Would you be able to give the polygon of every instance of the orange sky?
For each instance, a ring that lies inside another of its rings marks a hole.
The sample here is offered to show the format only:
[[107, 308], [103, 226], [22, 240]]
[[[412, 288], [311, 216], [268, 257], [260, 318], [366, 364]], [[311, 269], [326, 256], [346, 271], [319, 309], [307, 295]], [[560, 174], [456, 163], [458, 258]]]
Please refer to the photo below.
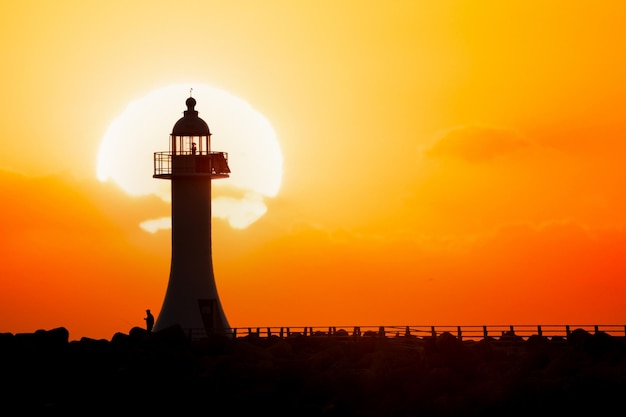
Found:
[[[626, 112], [625, 3], [618, 1], [452, 1], [232, 1], [91, 1], [18, 1], [0, 6], [0, 49], [3, 55], [0, 172], [1, 209], [0, 332], [29, 332], [40, 328], [67, 327], [73, 340], [81, 337], [106, 338], [142, 324], [146, 307], [158, 313], [169, 277], [169, 230], [150, 234], [137, 227], [142, 220], [169, 214], [169, 206], [155, 196], [131, 197], [114, 184], [96, 179], [97, 151], [107, 127], [131, 102], [166, 84], [197, 82], [223, 89], [247, 101], [272, 123], [284, 157], [283, 186], [276, 197], [265, 200], [269, 212], [245, 230], [233, 229], [220, 219], [214, 219], [214, 260], [218, 289], [230, 323], [236, 327], [259, 326], [557, 324], [623, 324], [626, 266], [625, 194]], [[152, 151], [166, 150], [169, 131], [163, 131], [163, 146]], [[211, 115], [201, 112], [201, 116], [211, 126]]]

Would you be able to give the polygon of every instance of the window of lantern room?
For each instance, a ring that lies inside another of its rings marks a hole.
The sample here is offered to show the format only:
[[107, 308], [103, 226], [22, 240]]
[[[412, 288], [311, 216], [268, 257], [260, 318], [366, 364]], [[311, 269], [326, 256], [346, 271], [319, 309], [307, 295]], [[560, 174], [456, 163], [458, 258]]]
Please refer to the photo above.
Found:
[[173, 155], [196, 155], [209, 154], [210, 148], [210, 135], [205, 136], [172, 136], [170, 144], [170, 153]]
[[187, 155], [191, 154], [191, 145], [192, 141], [190, 136], [172, 136], [172, 155]]

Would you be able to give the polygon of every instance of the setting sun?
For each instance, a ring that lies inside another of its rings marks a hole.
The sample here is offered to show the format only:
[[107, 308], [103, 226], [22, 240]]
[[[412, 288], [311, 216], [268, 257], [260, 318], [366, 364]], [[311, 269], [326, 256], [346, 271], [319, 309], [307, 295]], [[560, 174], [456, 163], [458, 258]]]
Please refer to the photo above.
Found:
[[[230, 178], [216, 183], [217, 195], [214, 200], [213, 216], [226, 219], [233, 228], [245, 228], [259, 219], [268, 210], [263, 199], [277, 196], [280, 187], [283, 163], [279, 143], [269, 121], [260, 113], [243, 100], [227, 92], [204, 85], [192, 84], [191, 88], [180, 83], [155, 90], [143, 97], [128, 104], [124, 112], [113, 121], [104, 135], [98, 154], [97, 176], [100, 181], [111, 180], [129, 194], [134, 196], [155, 195], [167, 202], [170, 198], [169, 183], [154, 180], [151, 175], [153, 168], [152, 153], [168, 147], [168, 135], [177, 119], [176, 114], [181, 115], [184, 108], [185, 92], [198, 100], [200, 116], [209, 124], [212, 135], [212, 148], [229, 153]], [[151, 231], [169, 227], [169, 218], [145, 219], [141, 226], [146, 230]], [[220, 188], [233, 190], [226, 193], [219, 194]]]

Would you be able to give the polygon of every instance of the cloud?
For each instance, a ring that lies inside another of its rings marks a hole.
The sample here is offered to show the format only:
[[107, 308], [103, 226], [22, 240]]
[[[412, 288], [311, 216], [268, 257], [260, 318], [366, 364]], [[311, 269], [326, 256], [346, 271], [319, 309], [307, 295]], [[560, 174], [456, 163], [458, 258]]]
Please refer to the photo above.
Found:
[[403, 218], [406, 229], [433, 236], [449, 235], [464, 236], [488, 233], [506, 224], [530, 224], [536, 226], [549, 222], [571, 221], [590, 227], [612, 227], [624, 224], [623, 214], [626, 210], [626, 198], [623, 192], [623, 179], [626, 173], [624, 164], [612, 159], [546, 146], [534, 133], [521, 135], [512, 130], [478, 127], [473, 126], [451, 129], [417, 160], [414, 176], [403, 195], [402, 205], [396, 208], [396, 218]]
[[438, 158], [457, 158], [475, 163], [488, 161], [501, 156], [514, 153], [519, 150], [529, 146], [528, 141], [524, 139], [521, 135], [513, 130], [493, 127], [473, 126], [463, 126], [450, 129], [443, 134], [437, 141], [426, 153], [427, 156]]
[[228, 220], [228, 222], [234, 229], [244, 229], [255, 222], [267, 212], [267, 206], [265, 205], [263, 196], [258, 193], [250, 191], [246, 193], [242, 199], [237, 199], [230, 197], [218, 197], [213, 200], [212, 205], [212, 213], [214, 217]]
[[[289, 205], [277, 206], [246, 231], [232, 229], [224, 222], [215, 222], [214, 260], [218, 285], [231, 321], [239, 325], [294, 325], [431, 324], [482, 324], [496, 320], [512, 324], [585, 321], [612, 323], [623, 322], [624, 267], [622, 260], [626, 245], [626, 231], [621, 227], [598, 228], [584, 227], [578, 222], [546, 222], [540, 226], [503, 218], [507, 226], [471, 239], [449, 237], [446, 245], [442, 234], [433, 233], [430, 239], [421, 237], [418, 229], [402, 235], [389, 229], [372, 233], [315, 222], [296, 220]], [[38, 328], [69, 326], [71, 336], [107, 337], [142, 323], [142, 312], [148, 305], [158, 310], [167, 282], [170, 245], [167, 233], [148, 234], [136, 228], [136, 220], [142, 213], [159, 218], [153, 206], [100, 185], [91, 190], [102, 195], [95, 205], [90, 194], [63, 179], [14, 177], [0, 174], [0, 188], [13, 198], [1, 208], [4, 230], [11, 230], [11, 239], [3, 235], [4, 262], [1, 267], [0, 316], [15, 318], [4, 331], [31, 331]], [[128, 239], [131, 230], [160, 244], [160, 252], [151, 253]], [[117, 214], [110, 211], [117, 207], [131, 216], [116, 230]], [[41, 213], [28, 222], [36, 209]]]
[[140, 227], [144, 230], [150, 233], [155, 233], [161, 230], [167, 230], [171, 229], [171, 217], [162, 217], [160, 218], [147, 220], [140, 223]]
[[[106, 218], [98, 217], [98, 211], [92, 202], [75, 187], [70, 186], [68, 182], [57, 176], [49, 176], [33, 178], [9, 172], [3, 171], [0, 174], [0, 191], [5, 197], [1, 224], [4, 232], [3, 237], [26, 230], [53, 229], [68, 233], [84, 231], [87, 227], [101, 231], [106, 229], [107, 223]], [[95, 216], [98, 221], [93, 221]]]
[[5, 331], [22, 332], [61, 326], [68, 327], [72, 338], [82, 336], [109, 337], [113, 332], [130, 328], [133, 324], [128, 319], [149, 305], [158, 305], [162, 289], [154, 285], [155, 278], [167, 279], [167, 241], [161, 242], [162, 249], [144, 245], [139, 239], [149, 235], [137, 227], [140, 216], [157, 212], [152, 201], [125, 196], [119, 189], [94, 181], [80, 182], [61, 176], [31, 177], [0, 171], [0, 192], [6, 197], [0, 211], [0, 249], [4, 255], [0, 267], [0, 316], [12, 319], [5, 323]]
[[[538, 226], [522, 223], [513, 223], [473, 239], [457, 240], [448, 245], [433, 245], [426, 239], [389, 234], [382, 239], [375, 235], [303, 224], [248, 253], [246, 257], [217, 263], [225, 294], [238, 300], [234, 313], [239, 321], [255, 325], [270, 322], [301, 322], [384, 323], [421, 322], [455, 324], [459, 322], [481, 324], [494, 321], [518, 324], [555, 322], [566, 323], [589, 321], [610, 324], [624, 321], [620, 296], [626, 289], [622, 276], [625, 270], [622, 260], [626, 244], [626, 230], [622, 228], [591, 229], [574, 222], [551, 222]], [[281, 309], [263, 308], [268, 299]]]

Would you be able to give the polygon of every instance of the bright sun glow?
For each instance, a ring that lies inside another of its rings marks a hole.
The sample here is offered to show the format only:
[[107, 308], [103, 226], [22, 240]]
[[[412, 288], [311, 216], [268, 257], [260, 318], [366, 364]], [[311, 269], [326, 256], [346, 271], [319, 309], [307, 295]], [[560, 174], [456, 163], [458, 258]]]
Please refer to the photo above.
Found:
[[[130, 195], [156, 195], [165, 201], [170, 201], [170, 181], [153, 179], [153, 152], [168, 151], [169, 135], [174, 125], [186, 109], [185, 102], [192, 87], [192, 95], [196, 99], [199, 116], [208, 124], [212, 134], [211, 150], [227, 152], [231, 173], [230, 178], [213, 181], [214, 189], [230, 186], [240, 191], [241, 197], [225, 196], [213, 196], [213, 217], [226, 219], [233, 228], [244, 229], [261, 217], [268, 211], [263, 198], [276, 196], [280, 188], [283, 168], [282, 154], [274, 131], [267, 119], [243, 100], [227, 92], [204, 85], [191, 84], [185, 85], [178, 84], [161, 88], [129, 104], [123, 113], [113, 121], [103, 137], [98, 154], [97, 175], [100, 181], [113, 181]], [[171, 218], [147, 219], [140, 225], [143, 229], [151, 232], [171, 227]]]

